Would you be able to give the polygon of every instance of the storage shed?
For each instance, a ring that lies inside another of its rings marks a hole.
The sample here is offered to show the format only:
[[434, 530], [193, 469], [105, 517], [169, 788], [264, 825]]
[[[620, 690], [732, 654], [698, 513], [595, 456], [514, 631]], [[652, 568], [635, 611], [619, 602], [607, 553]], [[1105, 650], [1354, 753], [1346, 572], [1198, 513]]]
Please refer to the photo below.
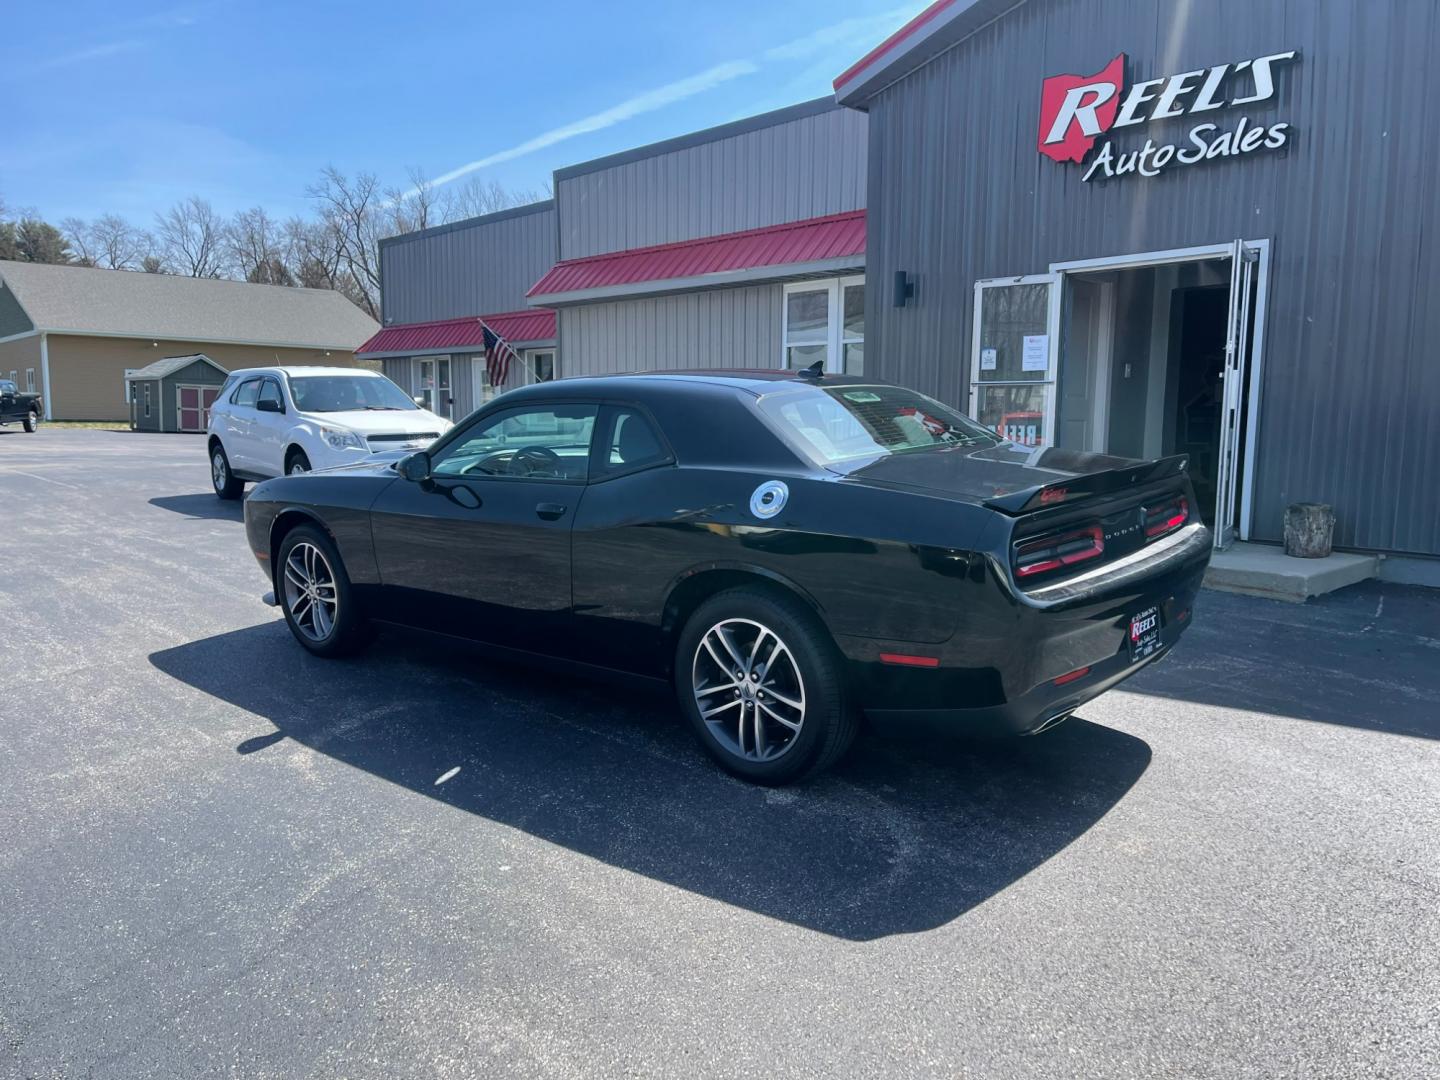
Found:
[[143, 368], [126, 371], [131, 430], [161, 432], [203, 432], [207, 429], [210, 409], [229, 373], [204, 353], [164, 358]]

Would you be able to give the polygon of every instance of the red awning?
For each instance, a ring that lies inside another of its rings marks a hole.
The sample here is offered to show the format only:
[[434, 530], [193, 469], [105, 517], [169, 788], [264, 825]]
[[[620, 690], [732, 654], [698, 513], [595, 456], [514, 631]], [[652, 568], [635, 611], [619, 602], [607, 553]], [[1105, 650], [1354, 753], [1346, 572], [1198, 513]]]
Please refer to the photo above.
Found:
[[451, 351], [484, 351], [482, 321], [508, 343], [523, 344], [554, 341], [556, 334], [556, 320], [554, 311], [537, 308], [523, 311], [430, 322], [396, 325], [384, 328], [356, 350], [358, 356], [381, 354], [418, 354]]
[[[599, 290], [620, 290], [645, 283], [679, 281], [760, 269], [852, 261], [858, 263], [866, 248], [866, 212], [861, 210], [785, 224], [680, 242], [557, 262], [526, 294], [530, 297], [553, 297]], [[702, 288], [706, 281], [692, 283]]]

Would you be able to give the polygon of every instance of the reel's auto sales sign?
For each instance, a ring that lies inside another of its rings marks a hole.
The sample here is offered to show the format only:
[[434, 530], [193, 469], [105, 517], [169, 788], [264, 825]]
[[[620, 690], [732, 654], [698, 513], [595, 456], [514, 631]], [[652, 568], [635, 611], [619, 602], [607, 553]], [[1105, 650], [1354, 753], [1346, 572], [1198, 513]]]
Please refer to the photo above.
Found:
[[[1245, 114], [1229, 124], [1207, 118], [1210, 113], [1267, 102], [1275, 96], [1275, 71], [1298, 58], [1294, 50], [1124, 85], [1126, 55], [1121, 53], [1091, 77], [1066, 74], [1045, 78], [1042, 88], [1038, 142], [1039, 152], [1058, 162], [1088, 163], [1082, 181], [1136, 174], [1153, 178], [1165, 169], [1285, 147], [1291, 129], [1287, 122], [1256, 124]], [[1196, 121], [1177, 142], [1158, 142], [1147, 138], [1143, 147], [1120, 150], [1109, 136], [1119, 129], [1177, 117], [1196, 117]], [[1097, 141], [1104, 139], [1099, 151], [1091, 156]]]

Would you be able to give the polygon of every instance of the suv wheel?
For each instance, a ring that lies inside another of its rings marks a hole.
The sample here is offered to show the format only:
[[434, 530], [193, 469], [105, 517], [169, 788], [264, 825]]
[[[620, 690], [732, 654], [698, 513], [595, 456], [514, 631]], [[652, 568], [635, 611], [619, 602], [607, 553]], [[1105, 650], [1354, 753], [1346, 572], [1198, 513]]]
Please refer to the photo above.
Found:
[[285, 475], [293, 475], [311, 472], [311, 466], [307, 456], [303, 450], [294, 447], [286, 457]]
[[751, 782], [779, 785], [816, 775], [837, 761], [851, 745], [858, 728], [858, 717], [848, 698], [843, 660], [817, 616], [796, 598], [757, 588], [739, 588], [720, 593], [703, 603], [691, 616], [679, 638], [674, 677], [680, 705], [707, 752], [727, 771]]
[[27, 414], [23, 421], [24, 430], [29, 433], [33, 433], [37, 431], [39, 424], [39, 417], [37, 411], [31, 410]]
[[221, 444], [217, 441], [211, 449], [211, 467], [212, 483], [217, 497], [227, 500], [233, 500], [239, 498], [243, 491], [244, 483], [233, 475], [228, 462], [228, 458]]
[[278, 596], [287, 623], [295, 639], [310, 652], [322, 657], [336, 657], [356, 651], [369, 641], [369, 624], [359, 611], [348, 576], [334, 544], [322, 530], [312, 525], [301, 525], [289, 532], [280, 545], [277, 562]]

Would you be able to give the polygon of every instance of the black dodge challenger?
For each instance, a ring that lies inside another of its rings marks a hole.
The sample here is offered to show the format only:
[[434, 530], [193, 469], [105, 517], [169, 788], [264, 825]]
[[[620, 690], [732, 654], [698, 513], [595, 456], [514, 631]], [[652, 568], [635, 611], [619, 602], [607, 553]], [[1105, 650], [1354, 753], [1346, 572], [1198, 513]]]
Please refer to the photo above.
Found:
[[752, 781], [781, 784], [824, 769], [847, 750], [860, 717], [930, 716], [967, 731], [1040, 732], [1166, 652], [1185, 629], [1210, 554], [1211, 536], [1197, 515], [1183, 457], [1144, 461], [1017, 445], [920, 393], [875, 381], [807, 373], [713, 371], [576, 378], [513, 390], [473, 414], [424, 452], [262, 483], [245, 502], [246, 533], [295, 638], [315, 655], [333, 656], [358, 648], [374, 619], [474, 639], [500, 650], [670, 682], [702, 745], [723, 767]]

